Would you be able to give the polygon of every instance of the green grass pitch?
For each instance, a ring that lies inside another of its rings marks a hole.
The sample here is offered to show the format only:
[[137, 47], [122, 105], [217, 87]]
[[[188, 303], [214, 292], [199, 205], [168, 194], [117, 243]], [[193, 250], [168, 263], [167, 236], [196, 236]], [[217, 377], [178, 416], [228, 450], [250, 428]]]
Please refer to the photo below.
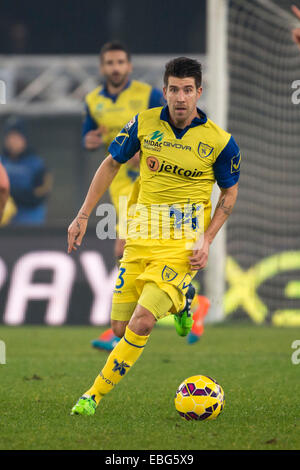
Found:
[[[90, 348], [90, 340], [97, 336], [102, 329], [92, 327], [0, 327], [0, 339], [6, 343], [6, 364], [0, 366], [0, 449], [58, 449], [139, 450], [252, 449], [287, 449], [300, 449], [300, 396], [299, 391], [300, 365], [292, 364], [291, 357], [294, 351], [291, 346], [294, 340], [300, 339], [300, 329], [286, 329], [233, 324], [207, 325], [202, 340], [194, 345], [188, 345], [185, 339], [177, 336], [174, 329], [169, 326], [157, 326], [153, 332], [143, 354], [130, 372], [110, 394], [103, 400], [94, 417], [70, 416], [70, 410], [79, 397], [90, 385], [102, 367], [108, 354]], [[201, 422], [187, 422], [181, 419], [174, 407], [174, 395], [178, 385], [186, 378], [197, 374], [206, 374], [216, 379], [224, 388], [226, 400], [224, 411], [215, 421]]]

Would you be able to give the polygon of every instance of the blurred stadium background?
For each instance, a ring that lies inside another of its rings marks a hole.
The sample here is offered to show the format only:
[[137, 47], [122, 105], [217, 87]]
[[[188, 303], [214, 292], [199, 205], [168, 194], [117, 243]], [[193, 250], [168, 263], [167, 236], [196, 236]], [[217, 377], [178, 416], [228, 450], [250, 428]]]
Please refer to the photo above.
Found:
[[199, 292], [208, 295], [213, 304], [207, 321], [246, 320], [259, 324], [299, 326], [300, 322], [300, 184], [300, 105], [293, 102], [294, 84], [300, 77], [300, 52], [291, 39], [291, 28], [298, 24], [289, 9], [293, 1], [257, 0], [191, 0], [185, 8], [176, 0], [146, 2], [113, 0], [89, 1], [87, 9], [83, 1], [73, 1], [71, 10], [67, 2], [54, 1], [46, 5], [33, 0], [23, 4], [13, 0], [1, 6], [0, 79], [6, 83], [6, 104], [0, 104], [0, 142], [3, 142], [3, 125], [9, 115], [19, 115], [25, 119], [30, 140], [46, 162], [54, 177], [54, 187], [49, 198], [46, 224], [41, 227], [15, 227], [9, 225], [0, 229], [0, 322], [7, 324], [84, 324], [103, 325], [108, 323], [112, 288], [116, 274], [113, 256], [113, 241], [99, 241], [94, 230], [98, 219], [93, 215], [85, 242], [80, 252], [68, 257], [66, 251], [67, 228], [82, 201], [92, 175], [105, 155], [103, 151], [88, 153], [81, 146], [81, 130], [84, 96], [99, 83], [98, 66], [98, 53], [102, 44], [113, 39], [124, 41], [133, 53], [134, 77], [161, 88], [164, 63], [170, 58], [180, 55], [192, 56], [202, 61], [204, 74], [204, 94], [199, 105], [214, 120], [233, 134], [242, 151], [242, 169], [238, 202], [225, 230], [218, 236], [206, 271], [198, 275]]

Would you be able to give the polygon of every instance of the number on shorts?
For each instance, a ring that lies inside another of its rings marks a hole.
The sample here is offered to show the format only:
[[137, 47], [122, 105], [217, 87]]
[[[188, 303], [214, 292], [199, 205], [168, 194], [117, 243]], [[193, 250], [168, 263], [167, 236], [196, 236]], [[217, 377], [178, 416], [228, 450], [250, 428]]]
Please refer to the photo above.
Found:
[[116, 284], [116, 289], [119, 289], [123, 287], [125, 281], [124, 280], [123, 276], [126, 270], [125, 268], [120, 268], [120, 270], [118, 278], [120, 281], [120, 283], [118, 284]]

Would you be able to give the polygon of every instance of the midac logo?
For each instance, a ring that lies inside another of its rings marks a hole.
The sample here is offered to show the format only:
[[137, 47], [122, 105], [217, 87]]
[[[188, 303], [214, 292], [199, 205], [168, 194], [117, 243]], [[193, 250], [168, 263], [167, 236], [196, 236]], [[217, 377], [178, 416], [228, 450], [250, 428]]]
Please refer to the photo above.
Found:
[[155, 131], [149, 136], [151, 140], [155, 140], [159, 142], [161, 142], [163, 138], [164, 134], [164, 133], [159, 131]]

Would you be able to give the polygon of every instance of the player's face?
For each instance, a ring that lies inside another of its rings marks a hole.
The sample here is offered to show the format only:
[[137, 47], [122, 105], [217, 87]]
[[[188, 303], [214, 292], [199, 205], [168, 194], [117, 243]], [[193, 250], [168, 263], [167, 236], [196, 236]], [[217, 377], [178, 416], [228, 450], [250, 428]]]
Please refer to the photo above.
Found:
[[187, 125], [187, 122], [197, 114], [197, 102], [202, 93], [202, 87], [197, 88], [193, 77], [179, 78], [170, 76], [168, 79], [168, 83], [167, 87], [164, 87], [164, 96], [167, 102], [169, 108], [170, 116], [174, 123], [179, 127], [183, 125]]
[[107, 51], [104, 55], [101, 62], [100, 67], [100, 72], [105, 78], [108, 83], [112, 86], [116, 88], [126, 84], [127, 81], [132, 70], [132, 66], [130, 61], [128, 59], [127, 55], [124, 51], [118, 50], [114, 50], [112, 51]]

